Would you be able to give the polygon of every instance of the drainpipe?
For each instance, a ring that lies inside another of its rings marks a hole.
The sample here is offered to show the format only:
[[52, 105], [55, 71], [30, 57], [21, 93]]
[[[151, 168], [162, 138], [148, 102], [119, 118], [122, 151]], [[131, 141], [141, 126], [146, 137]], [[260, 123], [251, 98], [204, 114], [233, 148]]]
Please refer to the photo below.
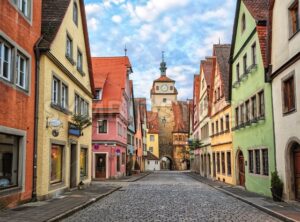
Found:
[[42, 39], [42, 36], [37, 42], [35, 45], [34, 49], [36, 62], [35, 77], [35, 101], [34, 120], [34, 142], [33, 161], [33, 169], [32, 188], [32, 201], [36, 201], [37, 199], [36, 191], [37, 185], [37, 143], [38, 135], [37, 137], [38, 129], [38, 123], [39, 115], [38, 117], [39, 93], [39, 77], [40, 65], [39, 67], [40, 61], [40, 51], [38, 47], [38, 46]]

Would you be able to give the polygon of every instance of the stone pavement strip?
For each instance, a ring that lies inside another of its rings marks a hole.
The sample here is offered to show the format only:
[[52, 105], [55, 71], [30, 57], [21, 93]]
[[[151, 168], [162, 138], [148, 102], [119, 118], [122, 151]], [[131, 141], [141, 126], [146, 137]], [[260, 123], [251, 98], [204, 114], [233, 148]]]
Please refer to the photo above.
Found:
[[292, 222], [296, 221], [300, 221], [300, 205], [296, 203], [276, 202], [270, 198], [251, 192], [245, 190], [239, 187], [226, 184], [222, 182], [218, 181], [213, 181], [209, 179], [203, 177], [195, 173], [190, 172], [186, 174], [198, 181], [209, 185], [222, 192], [234, 197], [255, 207], [267, 213], [284, 221]]
[[120, 186], [96, 184], [93, 184], [83, 190], [78, 190], [67, 192], [62, 195], [47, 201], [41, 201], [24, 204], [12, 209], [0, 210], [0, 222], [39, 222], [44, 221], [51, 222], [60, 220], [88, 206], [89, 205], [121, 188]]

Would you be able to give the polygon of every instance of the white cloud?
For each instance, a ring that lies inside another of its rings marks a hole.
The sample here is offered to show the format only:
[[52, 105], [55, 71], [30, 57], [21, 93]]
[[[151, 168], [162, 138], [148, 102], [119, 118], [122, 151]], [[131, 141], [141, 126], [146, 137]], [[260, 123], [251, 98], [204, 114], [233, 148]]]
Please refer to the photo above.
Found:
[[89, 19], [88, 18], [87, 23], [89, 30], [96, 31], [98, 28], [99, 24], [99, 20], [93, 17]]
[[95, 15], [100, 14], [101, 14], [101, 13], [103, 9], [101, 5], [101, 4], [96, 3], [92, 3], [90, 4], [86, 4], [85, 7], [87, 17], [97, 16]]
[[116, 23], [121, 23], [122, 21], [122, 17], [118, 15], [114, 15], [113, 17], [112, 15], [112, 21]]

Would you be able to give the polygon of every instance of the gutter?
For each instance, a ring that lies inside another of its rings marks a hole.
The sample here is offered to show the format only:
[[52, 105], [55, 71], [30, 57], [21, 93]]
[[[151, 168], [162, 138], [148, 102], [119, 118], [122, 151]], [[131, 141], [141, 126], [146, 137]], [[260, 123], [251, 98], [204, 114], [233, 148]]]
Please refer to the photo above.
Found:
[[32, 201], [36, 201], [37, 199], [36, 189], [37, 187], [37, 151], [38, 129], [39, 111], [38, 107], [39, 103], [39, 84], [40, 58], [40, 50], [38, 46], [43, 38], [41, 36], [34, 47], [35, 58], [36, 60], [35, 79], [35, 101], [34, 120], [34, 143], [33, 162], [33, 169], [32, 188]]

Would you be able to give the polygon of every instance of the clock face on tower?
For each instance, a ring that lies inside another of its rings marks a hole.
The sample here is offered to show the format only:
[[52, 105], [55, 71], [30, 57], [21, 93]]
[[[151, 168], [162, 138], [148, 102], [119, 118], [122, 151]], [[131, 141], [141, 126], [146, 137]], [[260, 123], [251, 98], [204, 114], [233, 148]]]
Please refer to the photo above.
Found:
[[164, 92], [168, 90], [168, 86], [164, 84], [164, 85], [161, 86], [161, 90], [164, 91]]

